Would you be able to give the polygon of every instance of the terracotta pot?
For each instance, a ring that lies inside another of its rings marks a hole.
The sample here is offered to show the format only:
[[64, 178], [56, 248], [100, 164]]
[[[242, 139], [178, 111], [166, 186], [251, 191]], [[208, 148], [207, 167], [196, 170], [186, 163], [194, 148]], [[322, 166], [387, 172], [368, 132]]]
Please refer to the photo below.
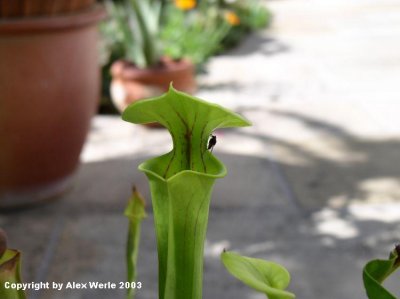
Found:
[[111, 67], [112, 82], [111, 85], [111, 94], [113, 102], [117, 109], [122, 112], [128, 105], [140, 99], [152, 97], [160, 95], [167, 91], [172, 81], [174, 88], [190, 94], [196, 92], [195, 70], [194, 65], [189, 61], [184, 59], [176, 61], [167, 58], [163, 58], [159, 66], [147, 69], [138, 69], [133, 63], [122, 60], [116, 61]]
[[26, 18], [0, 21], [0, 174], [0, 208], [24, 205], [50, 198], [64, 191], [69, 184], [70, 177], [77, 167], [81, 150], [99, 99], [100, 83], [100, 70], [97, 54], [97, 22], [105, 16], [104, 8], [95, 6], [80, 13], [62, 16]]
[[0, 17], [7, 18], [21, 17], [32, 16], [39, 16], [46, 15], [46, 16], [59, 14], [68, 13], [79, 11], [91, 7], [95, 2], [95, 0], [0, 0]]

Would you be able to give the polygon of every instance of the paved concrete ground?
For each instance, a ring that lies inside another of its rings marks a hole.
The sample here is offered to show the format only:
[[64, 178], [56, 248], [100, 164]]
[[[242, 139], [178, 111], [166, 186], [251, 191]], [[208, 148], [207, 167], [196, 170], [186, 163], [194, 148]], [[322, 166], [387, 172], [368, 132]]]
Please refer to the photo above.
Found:
[[[227, 274], [217, 257], [224, 247], [247, 255], [277, 261], [286, 266], [292, 274], [291, 290], [300, 298], [315, 299], [366, 299], [361, 280], [361, 269], [367, 260], [377, 257], [385, 257], [400, 237], [400, 123], [398, 116], [400, 109], [400, 1], [378, 0], [335, 1], [331, 0], [282, 0], [267, 2], [276, 15], [272, 30], [252, 36], [238, 49], [210, 61], [208, 74], [202, 78], [199, 96], [228, 106], [240, 112], [253, 122], [254, 126], [246, 129], [217, 131], [218, 143], [214, 152], [227, 166], [229, 173], [226, 178], [217, 182], [212, 202], [206, 248], [204, 298], [265, 298], [248, 289]], [[124, 123], [115, 117], [98, 116], [94, 119], [91, 133], [82, 156], [83, 163], [77, 175], [74, 188], [59, 201], [39, 208], [0, 216], [0, 225], [9, 232], [11, 245], [24, 251], [24, 280], [75, 281], [124, 281], [124, 246], [127, 224], [122, 214], [132, 182], [136, 184], [149, 200], [147, 183], [143, 175], [136, 170], [137, 165], [148, 157], [164, 153], [170, 149], [169, 135], [163, 130], [153, 130]], [[137, 294], [137, 299], [156, 298], [157, 288], [156, 250], [151, 210], [149, 206], [149, 217], [144, 223], [140, 257], [139, 276], [144, 288]], [[31, 293], [31, 298], [123, 298], [123, 292], [85, 291], [75, 291]], [[388, 286], [395, 294], [400, 295], [400, 274], [388, 281]]]

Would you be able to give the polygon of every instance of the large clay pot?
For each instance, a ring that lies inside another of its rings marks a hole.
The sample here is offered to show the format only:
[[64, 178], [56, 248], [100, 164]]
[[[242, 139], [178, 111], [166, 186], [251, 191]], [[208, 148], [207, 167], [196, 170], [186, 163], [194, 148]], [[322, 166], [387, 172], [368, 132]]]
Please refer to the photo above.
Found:
[[54, 15], [58, 14], [74, 12], [82, 10], [91, 7], [96, 0], [4, 0], [0, 1], [0, 17], [4, 18], [29, 16]]
[[95, 111], [99, 100], [100, 82], [100, 71], [97, 53], [97, 22], [105, 16], [104, 9], [98, 5], [79, 13], [48, 17], [5, 19], [0, 20], [0, 204], [0, 208], [24, 205], [51, 198], [63, 192], [69, 185], [70, 179], [79, 162], [79, 156], [90, 124], [90, 120]]
[[117, 109], [122, 112], [128, 105], [140, 99], [152, 97], [160, 95], [167, 92], [172, 81], [174, 88], [190, 94], [195, 92], [196, 88], [195, 73], [194, 65], [190, 61], [185, 59], [177, 60], [172, 60], [167, 58], [163, 58], [159, 65], [148, 69], [139, 69], [131, 62], [123, 60], [116, 61], [111, 67], [112, 82], [111, 85], [111, 94], [113, 102]]

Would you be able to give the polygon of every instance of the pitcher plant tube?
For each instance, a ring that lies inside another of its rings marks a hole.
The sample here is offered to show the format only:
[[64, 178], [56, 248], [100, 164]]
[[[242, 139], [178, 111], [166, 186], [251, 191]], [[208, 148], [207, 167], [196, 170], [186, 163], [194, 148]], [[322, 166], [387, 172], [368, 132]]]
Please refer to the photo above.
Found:
[[216, 179], [224, 177], [227, 172], [225, 167], [208, 149], [208, 143], [211, 133], [218, 128], [250, 126], [249, 122], [241, 116], [222, 107], [185, 94], [174, 89], [171, 84], [169, 91], [162, 96], [137, 102], [129, 106], [124, 112], [122, 116], [124, 120], [138, 124], [158, 122], [170, 131], [173, 143], [173, 149], [168, 153], [142, 163], [138, 168], [148, 176], [152, 198], [157, 240], [159, 275], [159, 299], [202, 299], [203, 254], [204, 244], [208, 220], [209, 207], [212, 189]]

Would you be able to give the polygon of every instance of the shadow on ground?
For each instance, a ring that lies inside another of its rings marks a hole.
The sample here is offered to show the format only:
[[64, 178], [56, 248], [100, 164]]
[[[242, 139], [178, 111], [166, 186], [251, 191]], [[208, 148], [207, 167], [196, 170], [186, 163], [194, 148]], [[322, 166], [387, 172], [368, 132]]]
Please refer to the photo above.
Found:
[[[319, 119], [297, 113], [274, 110], [269, 110], [270, 114], [283, 118], [298, 122], [312, 132], [315, 137], [309, 138], [301, 142], [293, 142], [287, 139], [272, 137], [264, 133], [257, 133], [246, 131], [238, 131], [240, 135], [256, 139], [264, 144], [269, 152], [271, 159], [275, 160], [286, 179], [289, 186], [293, 189], [296, 199], [306, 209], [321, 208], [330, 203], [340, 206], [353, 201], [380, 202], [397, 201], [400, 197], [400, 140], [395, 138], [389, 139], [363, 138], [351, 133], [342, 127]], [[301, 163], [285, 163], [285, 155], [294, 157]]]
[[283, 53], [290, 51], [289, 46], [278, 40], [278, 39], [263, 35], [255, 33], [254, 34], [250, 34], [246, 37], [246, 41], [244, 42], [238, 47], [226, 53], [227, 56], [244, 56], [256, 53], [267, 56]]

